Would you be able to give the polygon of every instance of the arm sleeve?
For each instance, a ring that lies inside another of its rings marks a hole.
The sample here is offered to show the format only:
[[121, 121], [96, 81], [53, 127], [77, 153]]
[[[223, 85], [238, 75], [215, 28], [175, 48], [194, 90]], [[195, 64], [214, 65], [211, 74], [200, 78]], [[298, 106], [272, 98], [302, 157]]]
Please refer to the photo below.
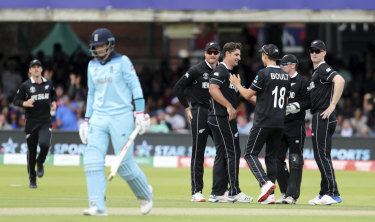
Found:
[[174, 88], [175, 95], [176, 95], [180, 102], [185, 108], [189, 107], [188, 101], [186, 99], [185, 95], [184, 90], [193, 83], [195, 75], [194, 76], [195, 72], [194, 70], [190, 68], [186, 74], [185, 74], [179, 79]]
[[23, 103], [26, 99], [26, 90], [24, 85], [22, 84], [20, 88], [17, 92], [13, 101], [13, 104], [20, 107], [23, 107]]
[[299, 102], [301, 111], [303, 111], [309, 109], [311, 107], [310, 92], [309, 90], [308, 92], [309, 82], [307, 79], [303, 78], [302, 77], [300, 92], [302, 96], [301, 95], [301, 100]]
[[[135, 102], [135, 110], [138, 111], [144, 111], [145, 109], [145, 104], [144, 100], [143, 93], [139, 79], [137, 75], [134, 67], [130, 60], [127, 56], [122, 56], [122, 69], [123, 77], [130, 90], [132, 93], [133, 98]], [[144, 102], [139, 102], [139, 101], [143, 101]]]
[[255, 91], [259, 91], [262, 90], [264, 82], [264, 76], [262, 72], [260, 70], [250, 86], [251, 89]]
[[338, 73], [334, 70], [328, 65], [326, 64], [322, 64], [319, 68], [319, 78], [327, 82], [332, 82], [333, 79]]
[[87, 97], [86, 112], [85, 116], [86, 118], [90, 118], [92, 116], [94, 100], [95, 92], [95, 86], [91, 76], [90, 70], [89, 68], [87, 73], [88, 81], [88, 93]]
[[57, 102], [57, 97], [55, 88], [51, 83], [52, 88], [50, 93], [51, 95], [50, 94], [51, 102], [53, 102], [53, 101]]
[[224, 83], [225, 82], [227, 77], [226, 78], [225, 73], [221, 72], [217, 71], [219, 70], [215, 70], [211, 72], [210, 77], [210, 84], [215, 84], [221, 87]]

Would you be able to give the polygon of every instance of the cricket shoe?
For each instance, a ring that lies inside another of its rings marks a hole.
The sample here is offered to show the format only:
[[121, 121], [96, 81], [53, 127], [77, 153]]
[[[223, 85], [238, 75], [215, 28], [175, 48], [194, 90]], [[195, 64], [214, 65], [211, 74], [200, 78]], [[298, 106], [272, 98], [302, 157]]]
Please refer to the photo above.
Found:
[[322, 197], [323, 196], [319, 195], [317, 196], [312, 199], [308, 201], [308, 204], [313, 205], [320, 205], [320, 200]]
[[38, 164], [37, 162], [37, 172], [36, 173], [39, 178], [43, 177], [44, 175], [44, 168], [43, 164]]
[[334, 196], [324, 195], [320, 200], [320, 205], [326, 205], [337, 204], [342, 202], [342, 200], [340, 196]]
[[30, 182], [29, 187], [31, 189], [36, 189], [37, 187], [36, 181], [32, 182]]
[[228, 198], [227, 198], [229, 202], [236, 202], [245, 203], [249, 203], [253, 201], [253, 198], [249, 196], [248, 196], [244, 193], [242, 192], [238, 194], [233, 196], [228, 196]]
[[199, 191], [192, 195], [192, 197], [191, 201], [194, 202], [206, 202], [206, 200], [202, 194], [201, 191]]
[[294, 197], [289, 196], [285, 198], [282, 202], [284, 204], [296, 204], [296, 199], [292, 198]]
[[283, 202], [283, 201], [286, 197], [285, 193], [281, 193], [282, 197], [275, 202], [277, 204], [282, 204]]
[[276, 195], [272, 194], [268, 196], [266, 200], [265, 198], [265, 200], [260, 202], [262, 204], [275, 204], [275, 196]]
[[[153, 201], [152, 199], [148, 200], [144, 199], [140, 199], [140, 204], [141, 214], [145, 215], [149, 213], [152, 210], [153, 206]], [[153, 190], [151, 185], [148, 185], [149, 189], [152, 194]]]
[[221, 203], [227, 203], [228, 201], [228, 197], [229, 191], [226, 191], [224, 194], [219, 196], [220, 195], [214, 195], [212, 193], [209, 197], [208, 201], [210, 202]]
[[83, 214], [86, 216], [108, 216], [107, 210], [100, 210], [96, 207], [98, 206], [94, 206], [90, 208], [83, 211]]
[[262, 186], [261, 191], [261, 193], [258, 198], [258, 202], [261, 202], [265, 200], [271, 195], [274, 190], [275, 190], [276, 186], [273, 182], [269, 181], [268, 181]]

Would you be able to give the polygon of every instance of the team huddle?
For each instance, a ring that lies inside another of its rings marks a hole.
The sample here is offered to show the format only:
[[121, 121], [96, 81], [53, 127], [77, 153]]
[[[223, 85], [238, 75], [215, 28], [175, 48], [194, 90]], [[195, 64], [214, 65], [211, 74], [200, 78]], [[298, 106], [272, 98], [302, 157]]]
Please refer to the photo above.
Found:
[[[279, 48], [272, 44], [265, 45], [259, 50], [265, 68], [260, 70], [248, 89], [243, 87], [240, 76], [232, 73], [233, 68], [237, 66], [241, 58], [241, 43], [227, 42], [220, 53], [220, 45], [215, 42], [208, 43], [205, 48], [205, 60], [190, 68], [175, 85], [175, 93], [183, 106], [191, 123], [193, 141], [191, 163], [191, 190], [193, 203], [206, 201], [202, 193], [203, 187], [203, 171], [204, 153], [208, 136], [212, 137], [216, 147], [216, 156], [214, 161], [212, 190], [208, 202], [237, 202], [250, 203], [254, 199], [241, 191], [238, 175], [241, 152], [236, 118], [239, 94], [255, 106], [254, 124], [251, 130], [245, 152], [244, 157], [251, 171], [262, 189], [257, 201], [263, 204], [284, 203], [294, 205], [299, 197], [303, 165], [303, 148], [305, 137], [304, 121], [305, 117], [305, 110], [310, 109], [313, 115], [312, 128], [312, 136], [315, 159], [321, 173], [321, 187], [318, 195], [308, 202], [314, 205], [328, 205], [342, 202], [338, 189], [330, 155], [332, 138], [337, 122], [334, 111], [343, 91], [344, 79], [325, 62], [326, 48], [324, 42], [317, 40], [311, 43], [309, 50], [314, 69], [310, 82], [295, 71], [299, 60], [293, 55], [289, 54], [282, 57], [278, 66]], [[83, 154], [83, 162], [87, 185], [89, 208], [83, 211], [84, 216], [107, 216], [106, 197], [105, 159], [110, 136], [115, 154], [119, 154], [135, 128], [139, 130], [139, 134], [143, 134], [150, 125], [149, 115], [145, 113], [145, 102], [139, 79], [129, 58], [114, 51], [115, 39], [109, 29], [101, 28], [93, 32], [90, 39], [90, 48], [93, 58], [88, 65], [88, 94], [85, 122], [80, 125], [79, 134], [83, 143], [87, 145]], [[51, 118], [50, 111], [56, 109], [56, 92], [51, 82], [40, 75], [43, 69], [40, 60], [31, 60], [29, 67], [29, 79], [22, 84], [14, 100], [14, 104], [25, 108], [26, 118], [25, 132], [28, 147], [27, 164], [31, 190], [37, 188], [37, 177], [44, 177], [44, 165], [50, 144], [51, 136]], [[126, 181], [135, 195], [140, 201], [141, 214], [148, 214], [153, 206], [153, 189], [148, 183], [145, 175], [136, 162], [133, 155], [133, 146], [130, 146], [118, 168], [118, 173], [122, 179]], [[266, 144], [265, 157], [266, 173], [257, 156]], [[283, 197], [275, 201], [276, 179]], [[285, 161], [289, 149], [289, 171]], [[221, 52], [223, 56], [223, 62], [218, 62]], [[37, 157], [37, 145], [42, 149]], [[188, 93], [189, 101], [185, 95], [185, 89]]]
[[[239, 138], [236, 121], [238, 100], [239, 94], [249, 102], [255, 105], [254, 120], [244, 154], [244, 158], [253, 174], [261, 187], [261, 191], [257, 201], [263, 204], [296, 204], [299, 197], [302, 178], [303, 160], [303, 148], [306, 134], [305, 129], [305, 110], [310, 109], [313, 115], [312, 130], [312, 139], [315, 159], [321, 173], [321, 185], [319, 194], [307, 203], [314, 205], [330, 205], [342, 202], [337, 186], [330, 153], [332, 146], [332, 136], [335, 130], [337, 120], [334, 110], [341, 96], [345, 80], [324, 61], [326, 53], [326, 47], [324, 42], [320, 40], [314, 40], [309, 47], [310, 56], [314, 67], [311, 82], [297, 72], [298, 60], [296, 56], [292, 54], [285, 55], [279, 60], [279, 48], [272, 44], [264, 45], [260, 50], [262, 61], [265, 67], [259, 71], [248, 89], [242, 86], [240, 75], [232, 73], [233, 68], [238, 65], [241, 55], [241, 43], [227, 42], [222, 49], [223, 61], [219, 63], [220, 47], [216, 42], [209, 42], [205, 48], [205, 60], [189, 69], [175, 85], [175, 93], [184, 107], [191, 123], [193, 143], [192, 149], [191, 168], [192, 202], [205, 202], [206, 200], [202, 193], [203, 185], [203, 170], [204, 152], [208, 136], [212, 137], [217, 151], [214, 162], [212, 190], [208, 202], [237, 202], [250, 203], [254, 199], [242, 192], [239, 185], [238, 175], [241, 152], [239, 144]], [[267, 173], [263, 169], [258, 156], [265, 144], [265, 162]], [[276, 179], [282, 196], [276, 201], [274, 194]], [[289, 170], [285, 161], [289, 150]], [[188, 102], [184, 93], [187, 89]]]

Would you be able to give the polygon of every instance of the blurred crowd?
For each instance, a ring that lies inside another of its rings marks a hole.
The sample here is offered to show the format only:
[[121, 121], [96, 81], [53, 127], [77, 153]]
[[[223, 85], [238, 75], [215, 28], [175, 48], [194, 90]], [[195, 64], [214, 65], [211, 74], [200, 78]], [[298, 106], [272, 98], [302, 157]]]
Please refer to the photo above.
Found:
[[[375, 136], [375, 72], [371, 70], [372, 56], [369, 52], [361, 57], [353, 56], [346, 61], [333, 59], [327, 55], [326, 61], [343, 76], [346, 81], [343, 96], [336, 110], [338, 114], [338, 123], [335, 135], [346, 137], [355, 136]], [[53, 129], [72, 131], [77, 131], [80, 123], [84, 119], [87, 91], [87, 65], [90, 59], [87, 54], [78, 50], [70, 56], [66, 55], [59, 44], [55, 44], [53, 56], [46, 59], [42, 51], [35, 56], [43, 63], [43, 77], [53, 80], [58, 98], [57, 109], [53, 116]], [[173, 92], [173, 88], [178, 79], [187, 71], [191, 64], [189, 58], [182, 58], [177, 68], [172, 69], [168, 59], [163, 59], [156, 70], [146, 66], [137, 71], [143, 88], [146, 101], [146, 111], [151, 115], [151, 125], [148, 132], [155, 133], [166, 133], [170, 132], [183, 133], [190, 133], [189, 125], [184, 109]], [[0, 129], [23, 129], [25, 121], [24, 110], [19, 107], [15, 107], [12, 103], [15, 94], [21, 83], [28, 78], [28, 64], [32, 56], [7, 56], [0, 53]], [[238, 106], [238, 129], [240, 134], [248, 134], [253, 124], [253, 113], [254, 107], [243, 99]], [[259, 58], [248, 58], [242, 62], [235, 72], [241, 74], [245, 85], [249, 85], [262, 65]], [[308, 67], [300, 70], [300, 73], [310, 79], [312, 71], [312, 64], [301, 64], [301, 68]], [[307, 135], [311, 135], [311, 114], [307, 113], [306, 118], [306, 129]]]

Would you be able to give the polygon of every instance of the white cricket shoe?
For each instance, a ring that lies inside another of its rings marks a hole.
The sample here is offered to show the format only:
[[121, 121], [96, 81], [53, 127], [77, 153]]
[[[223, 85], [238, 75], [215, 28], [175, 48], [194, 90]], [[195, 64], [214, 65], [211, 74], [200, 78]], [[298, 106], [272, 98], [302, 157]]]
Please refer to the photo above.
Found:
[[317, 196], [312, 199], [308, 201], [308, 204], [313, 205], [320, 205], [320, 200], [322, 197], [323, 196], [319, 195]]
[[83, 211], [83, 214], [86, 216], [108, 216], [107, 210], [100, 210], [96, 207], [98, 206], [93, 206], [95, 207], [92, 207]]
[[212, 195], [212, 193], [209, 197], [208, 201], [211, 202], [226, 203], [228, 202], [228, 197], [229, 191], [227, 191], [222, 195], [220, 196], [216, 195]]
[[[145, 215], [149, 213], [152, 210], [153, 206], [153, 201], [152, 199], [148, 200], [144, 199], [140, 199], [140, 206], [141, 214]], [[148, 185], [151, 193], [153, 192], [153, 189], [151, 185]]]
[[249, 203], [253, 201], [253, 198], [249, 196], [248, 196], [244, 193], [242, 192], [238, 194], [233, 196], [228, 196], [228, 201], [230, 202], [234, 202]]
[[320, 205], [326, 205], [337, 204], [342, 202], [342, 200], [340, 196], [334, 196], [324, 195], [320, 200]]
[[274, 203], [278, 204], [282, 204], [284, 199], [286, 198], [286, 194], [285, 193], [281, 193], [281, 195], [282, 195], [280, 199], [279, 199]]
[[275, 190], [276, 186], [272, 181], [268, 181], [262, 186], [261, 190], [261, 193], [258, 198], [258, 202], [261, 202], [265, 200], [271, 195], [274, 190]]
[[192, 197], [191, 201], [194, 202], [206, 202], [206, 200], [202, 194], [201, 191], [199, 191], [192, 195]]
[[282, 203], [285, 204], [296, 204], [296, 199], [295, 199], [291, 196], [289, 196], [285, 198]]
[[275, 196], [276, 195], [272, 194], [268, 196], [266, 200], [265, 198], [265, 200], [260, 202], [262, 204], [275, 204]]

